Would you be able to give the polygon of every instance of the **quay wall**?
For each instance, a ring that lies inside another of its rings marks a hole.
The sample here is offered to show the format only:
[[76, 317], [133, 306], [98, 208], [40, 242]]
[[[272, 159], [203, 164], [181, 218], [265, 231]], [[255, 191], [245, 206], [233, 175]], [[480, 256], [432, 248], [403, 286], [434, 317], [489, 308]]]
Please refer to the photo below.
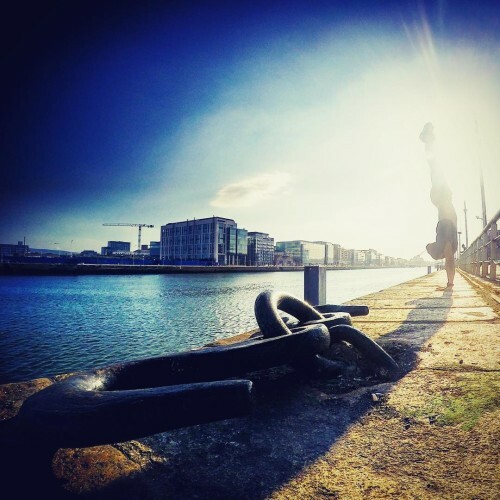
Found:
[[[19, 263], [0, 263], [0, 275], [95, 275], [154, 274], [209, 273], [230, 273], [237, 272], [244, 273], [267, 272], [293, 272], [304, 271], [304, 266], [202, 266], [186, 265], [182, 266], [172, 265], [132, 265], [110, 264], [83, 264]], [[327, 266], [323, 266], [328, 270], [384, 269], [392, 267], [397, 268], [398, 266]]]

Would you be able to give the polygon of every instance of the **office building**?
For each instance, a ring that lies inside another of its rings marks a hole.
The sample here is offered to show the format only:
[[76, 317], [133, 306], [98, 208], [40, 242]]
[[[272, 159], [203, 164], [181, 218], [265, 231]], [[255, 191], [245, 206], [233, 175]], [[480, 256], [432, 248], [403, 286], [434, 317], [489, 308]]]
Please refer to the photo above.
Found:
[[365, 255], [365, 265], [369, 266], [373, 266], [378, 265], [378, 254], [376, 250], [372, 249], [367, 249], [369, 250], [363, 250], [363, 251]]
[[23, 256], [29, 252], [29, 246], [25, 245], [22, 241], [18, 241], [17, 245], [15, 244], [0, 244], [0, 256], [3, 257]]
[[235, 220], [214, 216], [209, 218], [188, 220], [180, 222], [169, 223], [161, 227], [160, 260], [162, 264], [187, 265], [245, 265], [247, 258], [247, 231], [243, 229], [238, 229]]
[[280, 252], [284, 252], [296, 260], [302, 265], [325, 264], [325, 244], [312, 242], [301, 240], [294, 240], [292, 241], [287, 241], [277, 242], [276, 246], [276, 250]]
[[101, 247], [101, 255], [125, 254], [130, 253], [130, 242], [116, 241], [108, 241], [108, 245], [105, 247]]
[[252, 266], [267, 266], [274, 265], [274, 238], [271, 238], [268, 233], [258, 232], [248, 232], [248, 264]]
[[343, 266], [349, 266], [353, 265], [354, 261], [354, 254], [355, 250], [351, 249], [341, 248], [340, 251], [340, 265]]
[[325, 246], [325, 258], [324, 263], [327, 265], [334, 265], [338, 266], [340, 259], [340, 245], [324, 241], [316, 241], [313, 243], [322, 244]]
[[248, 265], [248, 231], [245, 229], [240, 229], [236, 228], [236, 250], [233, 255], [230, 251], [229, 256], [233, 261], [233, 265]]
[[340, 244], [333, 244], [333, 265], [338, 266], [340, 265], [341, 255], [341, 248], [342, 248]]
[[160, 257], [160, 241], [150, 241], [149, 250], [149, 254], [152, 258], [157, 259], [161, 258]]

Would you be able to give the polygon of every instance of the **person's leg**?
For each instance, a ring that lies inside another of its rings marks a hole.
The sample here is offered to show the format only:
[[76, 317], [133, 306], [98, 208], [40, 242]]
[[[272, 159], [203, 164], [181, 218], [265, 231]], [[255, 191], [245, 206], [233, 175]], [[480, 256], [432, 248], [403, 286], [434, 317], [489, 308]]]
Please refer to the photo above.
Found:
[[447, 286], [450, 287], [454, 285], [455, 267], [455, 259], [452, 245], [449, 241], [445, 246], [444, 252], [445, 262], [445, 267], [447, 275], [447, 279], [448, 281]]
[[436, 242], [433, 242], [426, 245], [426, 249], [428, 254], [435, 260], [439, 260], [443, 258], [444, 258], [443, 251], [440, 245]]

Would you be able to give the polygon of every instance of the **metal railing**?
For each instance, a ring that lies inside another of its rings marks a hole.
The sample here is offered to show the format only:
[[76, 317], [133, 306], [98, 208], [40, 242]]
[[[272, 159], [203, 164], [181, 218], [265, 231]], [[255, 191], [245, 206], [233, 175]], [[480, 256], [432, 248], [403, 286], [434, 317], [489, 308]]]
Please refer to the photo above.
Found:
[[497, 223], [500, 218], [500, 209], [485, 227], [481, 233], [468, 248], [463, 251], [459, 259], [459, 268], [470, 274], [495, 281], [499, 279], [497, 276], [497, 265], [500, 264], [500, 235], [497, 227]]

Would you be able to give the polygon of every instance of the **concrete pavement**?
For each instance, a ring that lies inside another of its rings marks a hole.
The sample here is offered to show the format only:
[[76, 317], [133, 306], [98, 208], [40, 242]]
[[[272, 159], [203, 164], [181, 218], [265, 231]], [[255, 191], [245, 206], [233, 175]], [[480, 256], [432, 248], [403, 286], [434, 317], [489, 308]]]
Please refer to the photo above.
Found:
[[[51, 463], [55, 483], [53, 496], [150, 499], [165, 498], [339, 498], [343, 499], [388, 498], [498, 498], [500, 494], [499, 357], [500, 320], [494, 302], [459, 274], [452, 293], [439, 286], [447, 279], [442, 271], [351, 301], [370, 306], [370, 316], [354, 318], [354, 324], [385, 347], [402, 367], [402, 377], [394, 382], [385, 382], [372, 378], [321, 380], [308, 380], [290, 370], [278, 369], [266, 374], [255, 374], [256, 400], [255, 411], [248, 417], [181, 429], [130, 442], [92, 448], [59, 450]], [[0, 419], [9, 419], [29, 394], [53, 382], [47, 378], [29, 383], [0, 386]], [[29, 483], [30, 470], [22, 472]]]

